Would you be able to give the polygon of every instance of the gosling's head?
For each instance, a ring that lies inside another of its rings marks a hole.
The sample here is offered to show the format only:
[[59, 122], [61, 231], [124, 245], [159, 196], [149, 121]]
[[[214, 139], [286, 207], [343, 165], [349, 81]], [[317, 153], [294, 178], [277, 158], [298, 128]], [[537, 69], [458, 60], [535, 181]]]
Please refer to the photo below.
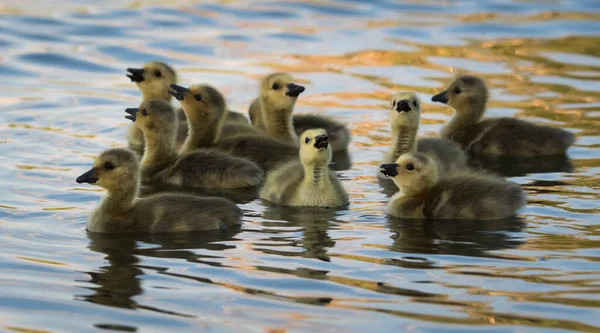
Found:
[[139, 162], [134, 152], [126, 148], [113, 148], [105, 151], [97, 157], [93, 165], [92, 169], [83, 174], [76, 179], [77, 183], [87, 183], [105, 188], [109, 191], [117, 191], [138, 182], [139, 172]]
[[291, 111], [293, 108], [299, 95], [306, 89], [302, 86], [295, 84], [292, 76], [286, 73], [275, 73], [268, 76], [261, 81], [260, 90], [260, 96], [263, 107], [267, 110], [274, 110]]
[[168, 102], [160, 100], [150, 100], [145, 102], [138, 108], [129, 108], [124, 111], [130, 115], [125, 116], [125, 118], [132, 120], [139, 129], [146, 135], [154, 135], [158, 134], [167, 135], [175, 132], [178, 120], [172, 107]]
[[484, 81], [480, 77], [469, 75], [463, 75], [458, 77], [449, 85], [448, 89], [432, 97], [432, 101], [446, 104], [454, 108], [457, 113], [468, 112], [474, 106], [481, 108], [485, 107], [488, 97], [488, 90]]
[[420, 121], [420, 109], [421, 103], [417, 95], [411, 92], [401, 92], [393, 95], [391, 107], [390, 120], [392, 128], [405, 127], [409, 127], [418, 128]]
[[302, 133], [300, 137], [300, 156], [301, 162], [305, 165], [328, 164], [331, 158], [332, 154], [328, 139], [327, 132], [323, 129], [310, 129]]
[[128, 76], [132, 82], [135, 82], [145, 99], [155, 99], [170, 100], [171, 96], [168, 92], [169, 86], [176, 83], [177, 79], [176, 72], [168, 65], [162, 62], [149, 62], [141, 68], [127, 68]]
[[429, 157], [421, 153], [407, 153], [400, 156], [395, 163], [389, 164], [382, 164], [380, 167], [380, 172], [392, 179], [397, 186], [406, 194], [418, 194], [430, 187], [437, 182], [438, 176], [437, 166]]
[[223, 120], [226, 115], [226, 103], [222, 94], [216, 89], [210, 85], [202, 84], [193, 85], [187, 88], [173, 84], [170, 87], [169, 93], [175, 97], [180, 103], [186, 115], [190, 121], [212, 126], [214, 124]]

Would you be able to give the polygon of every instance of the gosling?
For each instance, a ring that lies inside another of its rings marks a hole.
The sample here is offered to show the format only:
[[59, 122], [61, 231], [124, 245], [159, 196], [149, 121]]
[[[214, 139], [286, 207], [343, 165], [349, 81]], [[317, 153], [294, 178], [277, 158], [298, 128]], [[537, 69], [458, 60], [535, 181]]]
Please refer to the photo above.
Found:
[[179, 153], [184, 154], [189, 153], [200, 148], [213, 147], [220, 137], [220, 131], [228, 113], [225, 100], [222, 94], [212, 86], [203, 84], [194, 85], [188, 88], [172, 84], [169, 91], [180, 103], [188, 119], [189, 134], [186, 140], [182, 146]]
[[545, 126], [536, 125], [522, 120], [511, 118], [481, 119], [485, 112], [488, 95], [488, 89], [481, 78], [469, 75], [458, 76], [449, 86], [448, 89], [432, 97], [432, 101], [447, 104], [455, 109], [455, 115], [447, 125], [441, 131], [442, 137], [458, 142], [462, 147], [473, 155], [518, 156], [526, 157], [560, 155], [564, 155], [568, 149], [575, 141], [575, 134], [561, 129]]
[[[250, 106], [248, 111], [251, 124], [260, 131], [267, 131], [268, 126], [273, 130], [281, 130], [283, 126], [279, 124], [286, 123], [285, 127], [290, 125], [286, 117], [284, 122], [273, 122], [274, 115], [283, 115], [272, 112], [272, 107], [278, 100], [285, 101], [285, 97], [272, 93], [273, 87], [278, 87], [281, 85], [276, 81], [288, 82], [285, 80], [291, 78], [290, 74], [280, 73], [275, 73], [264, 79], [261, 83], [260, 97], [254, 100]], [[312, 114], [296, 114], [292, 116], [292, 121], [291, 125], [294, 133], [298, 136], [308, 129], [317, 128], [322, 128], [326, 130], [329, 137], [331, 149], [334, 153], [347, 150], [351, 137], [350, 131], [345, 125], [328, 117]], [[289, 142], [294, 135], [287, 135], [282, 131], [282, 137], [285, 137]], [[269, 100], [263, 96], [269, 96], [269, 92], [273, 95]]]
[[87, 230], [91, 232], [106, 233], [153, 233], [198, 231], [215, 230], [237, 226], [241, 224], [242, 211], [232, 202], [224, 198], [208, 197], [201, 198], [195, 196], [180, 194], [158, 194], [140, 199], [136, 198], [139, 190], [140, 176], [139, 163], [134, 151], [124, 148], [113, 148], [105, 151], [96, 158], [92, 169], [77, 178], [77, 183], [88, 183], [105, 188], [108, 192], [87, 220]]
[[262, 199], [278, 204], [288, 206], [302, 206], [336, 208], [348, 205], [348, 196], [334, 173], [327, 168], [332, 154], [328, 141], [328, 137], [324, 129], [311, 129], [301, 135], [300, 159], [283, 164], [268, 174], [264, 185], [259, 194]]
[[463, 173], [446, 176], [439, 175], [439, 167], [434, 160], [422, 153], [407, 153], [399, 157], [395, 164], [382, 164], [380, 167], [383, 174], [391, 178], [400, 190], [388, 202], [387, 214], [400, 218], [459, 219], [482, 220], [493, 220], [500, 219], [515, 215], [517, 211], [526, 204], [526, 196], [520, 185], [501, 178], [470, 170]]
[[258, 105], [260, 116], [258, 121], [263, 124], [267, 135], [278, 140], [292, 144], [298, 144], [298, 136], [294, 130], [292, 119], [292, 115], [295, 104], [299, 95], [306, 90], [304, 87], [294, 83], [292, 76], [286, 73], [275, 73], [266, 77], [261, 81], [258, 101]]
[[[177, 79], [177, 75], [173, 68], [162, 62], [148, 62], [141, 68], [127, 68], [127, 77], [137, 85], [142, 94], [143, 102], [154, 99], [170, 102], [172, 97], [168, 92], [169, 86], [176, 83]], [[141, 155], [144, 150], [144, 138], [143, 134], [134, 124], [130, 124], [127, 133], [127, 139], [129, 147]], [[182, 110], [178, 110], [178, 114], [179, 122], [176, 140], [179, 147], [184, 141], [188, 132], [186, 116]]]
[[[417, 140], [416, 136], [420, 125], [421, 109], [421, 101], [415, 93], [409, 92], [401, 92], [393, 95], [391, 106], [390, 119], [393, 141], [392, 147], [381, 163], [392, 163], [396, 161], [398, 157], [405, 153], [418, 151], [426, 154], [435, 159], [439, 166], [442, 174], [454, 172], [467, 168], [467, 157], [465, 153], [458, 144], [448, 139], [434, 138], [422, 138]], [[385, 179], [384, 174], [378, 173], [378, 178]]]
[[128, 117], [144, 133], [146, 148], [141, 163], [142, 182], [153, 184], [162, 184], [206, 188], [235, 188], [254, 187], [262, 184], [264, 176], [263, 171], [254, 163], [246, 159], [237, 157], [212, 149], [200, 149], [178, 156], [175, 147], [176, 115], [169, 103], [157, 100], [146, 101], [140, 108], [127, 109]]

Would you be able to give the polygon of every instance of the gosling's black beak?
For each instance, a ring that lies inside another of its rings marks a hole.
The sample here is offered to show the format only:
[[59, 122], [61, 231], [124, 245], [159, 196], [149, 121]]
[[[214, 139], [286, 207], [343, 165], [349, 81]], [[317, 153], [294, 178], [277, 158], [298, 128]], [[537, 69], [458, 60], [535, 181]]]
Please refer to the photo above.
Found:
[[93, 184], [97, 182], [98, 180], [95, 169], [92, 169], [90, 170], [78, 177], [77, 176], [76, 182], [79, 183], [88, 183]]
[[296, 97], [300, 95], [301, 93], [305, 91], [305, 87], [299, 85], [293, 84], [295, 83], [291, 83], [287, 85], [288, 89], [287, 93], [286, 94], [287, 96]]
[[328, 145], [328, 136], [325, 134], [321, 135], [319, 135], [315, 137], [314, 147], [318, 149], [326, 149]]
[[125, 116], [125, 118], [130, 120], [134, 122], [136, 121], [136, 113], [138, 112], [138, 108], [128, 108], [124, 110], [126, 111], [125, 112], [129, 114], [128, 116]]
[[184, 99], [184, 95], [187, 93], [189, 93], [189, 89], [186, 88], [175, 84], [171, 84], [170, 87], [169, 94], [170, 94], [175, 97], [178, 101], [183, 101]]
[[143, 69], [131, 68], [127, 68], [127, 72], [129, 72], [130, 73], [126, 75], [131, 79], [132, 82], [142, 82], [144, 81], [144, 77], [143, 75], [144, 71]]
[[448, 90], [446, 90], [434, 96], [433, 96], [431, 100], [434, 102], [440, 102], [446, 104], [448, 103]]
[[411, 111], [409, 103], [407, 100], [402, 100], [398, 101], [396, 106], [396, 110], [398, 113], [403, 112], [407, 112]]
[[380, 165], [380, 172], [384, 175], [390, 177], [394, 177], [398, 175], [397, 168], [398, 168], [398, 164], [384, 164]]

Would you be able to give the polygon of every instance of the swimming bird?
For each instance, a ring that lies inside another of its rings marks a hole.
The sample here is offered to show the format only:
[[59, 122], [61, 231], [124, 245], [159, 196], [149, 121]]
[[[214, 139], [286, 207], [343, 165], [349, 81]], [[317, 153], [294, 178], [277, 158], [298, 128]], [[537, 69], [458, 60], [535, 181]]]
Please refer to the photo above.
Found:
[[260, 109], [260, 122], [264, 125], [264, 129], [268, 136], [292, 144], [298, 144], [298, 137], [294, 129], [292, 119], [292, 115], [295, 104], [299, 95], [306, 90], [304, 87], [296, 84], [292, 76], [286, 73], [274, 73], [261, 80], [258, 101]]
[[402, 218], [459, 219], [486, 220], [500, 219], [515, 215], [526, 203], [525, 193], [520, 185], [495, 176], [472, 170], [446, 175], [439, 172], [439, 164], [424, 153], [416, 153], [408, 153], [401, 155], [395, 163], [380, 165], [381, 172], [392, 179], [400, 191], [390, 198], [387, 209], [387, 213], [392, 216]]
[[[435, 159], [438, 163], [442, 174], [458, 171], [467, 167], [467, 157], [465, 153], [458, 144], [448, 139], [436, 138], [422, 138], [417, 140], [416, 136], [419, 128], [421, 115], [421, 101], [415, 93], [409, 92], [400, 92], [393, 95], [391, 100], [390, 123], [392, 131], [393, 143], [390, 150], [381, 163], [392, 163], [396, 161], [398, 157], [405, 153], [418, 151], [426, 154]], [[384, 174], [378, 173], [378, 178], [385, 178]]]
[[227, 109], [225, 100], [222, 94], [212, 86], [204, 84], [198, 84], [186, 88], [178, 85], [172, 84], [168, 92], [175, 97], [180, 103], [188, 119], [189, 135], [180, 150], [180, 154], [188, 153], [200, 148], [212, 147], [219, 138], [222, 125], [226, 119]]
[[232, 202], [223, 198], [209, 197], [199, 197], [181, 194], [159, 194], [139, 199], [137, 197], [140, 181], [139, 163], [136, 155], [132, 150], [125, 148], [114, 148], [105, 151], [97, 157], [91, 170], [87, 171], [75, 180], [79, 183], [88, 183], [107, 189], [107, 193], [88, 219], [87, 224], [87, 230], [91, 232], [108, 233], [153, 233], [199, 231], [221, 229], [237, 226], [241, 224], [242, 211]]
[[[345, 125], [329, 117], [315, 114], [292, 114], [292, 124], [293, 132], [298, 136], [308, 129], [317, 128], [321, 128], [325, 129], [328, 135], [331, 148], [334, 153], [347, 150], [351, 137], [350, 131]], [[262, 106], [267, 105], [266, 111], [270, 110], [268, 106], [273, 103], [266, 101], [261, 97], [268, 94], [268, 90], [272, 88], [268, 83], [263, 82], [261, 85], [260, 97], [254, 100], [251, 104], [248, 111], [251, 124], [255, 128], [259, 129], [256, 134], [262, 133], [259, 131], [267, 131], [266, 119], [273, 119], [273, 117], [265, 117], [265, 110]], [[271, 76], [271, 80], [279, 78], [278, 77], [284, 78], [289, 74], [281, 73], [276, 73], [264, 79], [266, 82]], [[276, 122], [270, 126], [279, 126]], [[290, 126], [287, 122], [285, 126]], [[294, 136], [285, 136], [289, 138]]]
[[327, 168], [332, 154], [325, 129], [310, 129], [301, 134], [301, 141], [299, 159], [285, 163], [268, 173], [264, 185], [259, 194], [261, 198], [277, 204], [289, 206], [302, 206], [336, 208], [348, 205], [348, 195], [337, 178], [336, 174]]
[[[127, 68], [128, 76], [138, 87], [142, 94], [143, 102], [155, 99], [170, 102], [172, 97], [168, 92], [169, 86], [177, 82], [177, 75], [174, 69], [170, 66], [162, 62], [154, 61], [146, 64], [141, 68]], [[144, 139], [143, 134], [134, 124], [130, 124], [127, 133], [127, 140], [130, 148], [142, 155], [144, 150]], [[178, 128], [176, 140], [179, 147], [184, 141], [188, 131], [186, 118], [185, 114], [182, 110], [178, 110]]]
[[253, 187], [261, 184], [264, 177], [263, 171], [254, 163], [249, 160], [231, 155], [214, 149], [198, 149], [178, 156], [175, 146], [176, 116], [174, 111], [170, 104], [159, 100], [152, 100], [144, 103], [138, 108], [132, 108], [125, 110], [129, 115], [125, 117], [133, 121], [138, 128], [144, 133], [146, 148], [141, 161], [142, 178], [143, 182], [153, 184], [165, 184], [194, 187], [209, 188], [234, 188]]
[[488, 89], [483, 80], [477, 76], [463, 75], [455, 79], [446, 90], [432, 97], [432, 101], [447, 104], [455, 109], [455, 115], [441, 131], [441, 136], [457, 142], [466, 150], [475, 155], [518, 156], [525, 157], [559, 155], [565, 154], [568, 148], [574, 143], [576, 138], [574, 134], [562, 129], [538, 125], [514, 118], [499, 118], [481, 119], [485, 112], [488, 98]]

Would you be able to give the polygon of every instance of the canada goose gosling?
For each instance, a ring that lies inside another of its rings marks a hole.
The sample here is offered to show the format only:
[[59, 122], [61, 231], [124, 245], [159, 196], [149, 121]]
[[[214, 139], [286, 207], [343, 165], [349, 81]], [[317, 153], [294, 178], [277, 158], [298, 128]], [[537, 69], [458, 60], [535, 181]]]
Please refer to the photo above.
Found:
[[[172, 96], [168, 93], [169, 85], [176, 83], [177, 79], [176, 72], [168, 65], [162, 62], [148, 62], [141, 68], [127, 68], [127, 72], [126, 76], [137, 85], [142, 95], [142, 102], [149, 100], [156, 99], [170, 102]], [[143, 134], [135, 125], [130, 124], [126, 135], [129, 146], [140, 154], [144, 152], [144, 141]], [[183, 142], [183, 138], [187, 131], [187, 128], [182, 128], [182, 137], [180, 141]], [[185, 123], [181, 125], [187, 127]]]
[[299, 152], [300, 160], [291, 161], [283, 164], [279, 167], [268, 173], [265, 183], [260, 192], [260, 198], [282, 205], [295, 206], [329, 207], [333, 208], [348, 205], [348, 197], [334, 172], [327, 169], [332, 153], [325, 130], [321, 129], [306, 130], [301, 136], [302, 139]]
[[268, 76], [261, 81], [259, 96], [259, 103], [262, 120], [256, 120], [260, 123], [262, 121], [268, 135], [282, 141], [294, 144], [298, 144], [298, 137], [294, 130], [292, 118], [293, 110], [298, 97], [306, 89], [302, 86], [295, 84], [292, 76], [286, 73], [276, 73]]
[[425, 154], [415, 152], [401, 155], [395, 163], [385, 164], [380, 165], [381, 172], [392, 179], [400, 191], [390, 198], [387, 210], [387, 214], [401, 218], [469, 219], [478, 220], [488, 220], [499, 219], [515, 215], [518, 210], [526, 204], [525, 194], [520, 185], [495, 176], [469, 170], [460, 174], [440, 175], [437, 163]]
[[87, 225], [87, 230], [91, 232], [110, 233], [153, 232], [181, 232], [219, 229], [239, 225], [242, 214], [241, 210], [230, 201], [223, 198], [198, 197], [189, 195], [177, 194], [158, 194], [136, 200], [140, 184], [139, 163], [133, 151], [125, 148], [115, 148], [104, 151], [97, 157], [91, 170], [87, 171], [76, 179], [77, 183], [87, 183], [105, 188], [107, 192], [99, 205], [88, 218]]
[[416, 137], [420, 123], [420, 101], [416, 94], [409, 92], [401, 92], [392, 96], [392, 109], [390, 113], [390, 120], [393, 142], [390, 150], [384, 159], [384, 163], [390, 163], [397, 160], [399, 156], [405, 153], [415, 151], [416, 149]]
[[234, 188], [253, 187], [261, 184], [264, 178], [264, 173], [255, 163], [243, 158], [232, 156], [224, 152], [213, 149], [200, 149], [177, 156], [174, 145], [174, 133], [177, 118], [173, 109], [167, 102], [153, 100], [144, 103], [139, 109], [127, 109], [126, 112], [130, 114], [127, 118], [132, 120], [144, 133], [147, 145], [142, 160], [142, 180], [146, 183], [179, 185], [191, 187], [214, 188]]
[[463, 75], [456, 78], [446, 90], [432, 97], [432, 101], [446, 104], [454, 108], [455, 114], [448, 124], [441, 130], [441, 136], [455, 141], [462, 145], [464, 149], [475, 155], [518, 156], [530, 157], [535, 156], [563, 155], [574, 142], [576, 138], [574, 134], [559, 128], [538, 125], [514, 118], [499, 118], [481, 119], [485, 112], [489, 93], [484, 81], [480, 77], [469, 75]]
[[219, 91], [211, 86], [203, 84], [194, 85], [188, 88], [172, 84], [169, 91], [180, 103], [187, 117], [189, 130], [188, 136], [180, 150], [180, 154], [188, 153], [200, 148], [212, 147], [219, 138], [221, 127], [227, 115], [227, 111], [225, 99]]

